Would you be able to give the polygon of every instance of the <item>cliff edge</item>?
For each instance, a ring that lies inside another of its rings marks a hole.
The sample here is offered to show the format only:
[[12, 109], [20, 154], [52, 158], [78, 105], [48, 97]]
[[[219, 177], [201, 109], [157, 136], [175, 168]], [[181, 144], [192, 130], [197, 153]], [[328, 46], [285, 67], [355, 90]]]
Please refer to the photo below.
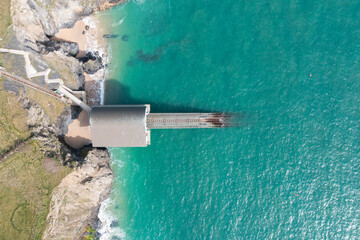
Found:
[[59, 185], [54, 189], [52, 196], [52, 201], [50, 207], [50, 211], [47, 218], [48, 224], [46, 229], [43, 235], [43, 239], [77, 239], [84, 231], [88, 225], [97, 226], [97, 216], [100, 204], [107, 198], [110, 192], [113, 175], [109, 165], [110, 157], [106, 150], [92, 149], [85, 159], [85, 163], [79, 168], [65, 177]]
[[11, 5], [11, 13], [15, 32], [18, 40], [25, 46], [39, 53], [39, 43], [46, 42], [58, 32], [60, 28], [69, 28], [73, 26], [76, 21], [95, 12], [107, 9], [124, 2], [124, 0], [68, 0], [64, 1], [50, 0], [12, 0]]
[[[11, 7], [12, 25], [17, 39], [21, 45], [47, 61], [50, 68], [55, 69], [67, 86], [73, 89], [84, 89], [84, 72], [87, 72], [86, 61], [99, 59], [94, 53], [84, 60], [77, 59], [75, 55], [78, 51], [78, 45], [69, 43], [61, 44], [52, 39], [61, 28], [70, 28], [80, 19], [98, 11], [104, 10], [124, 2], [124, 0], [61, 0], [11, 0]], [[46, 229], [43, 235], [43, 239], [78, 239], [84, 231], [87, 226], [97, 227], [97, 215], [101, 202], [107, 198], [110, 192], [113, 174], [109, 166], [110, 157], [106, 150], [92, 149], [88, 153], [85, 159], [78, 159], [77, 166], [74, 171], [65, 177], [52, 193]], [[56, 126], [51, 125], [40, 108], [36, 105], [23, 104], [24, 109], [28, 109], [29, 117], [28, 125], [35, 136], [45, 146], [41, 151], [47, 156], [61, 156], [61, 160], [64, 165], [73, 163], [82, 152], [63, 151], [69, 148], [58, 140], [58, 136], [63, 136], [66, 131], [67, 124], [60, 123]], [[71, 114], [69, 110], [59, 118], [61, 122], [68, 121]], [[26, 102], [26, 96], [19, 101]], [[40, 122], [38, 116], [42, 119]]]

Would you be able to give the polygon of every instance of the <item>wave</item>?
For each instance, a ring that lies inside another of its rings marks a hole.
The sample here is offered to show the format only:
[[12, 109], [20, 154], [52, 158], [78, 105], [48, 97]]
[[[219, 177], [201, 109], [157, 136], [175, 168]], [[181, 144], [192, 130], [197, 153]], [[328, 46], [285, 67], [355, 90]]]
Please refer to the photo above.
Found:
[[141, 5], [146, 1], [144, 0], [133, 0], [133, 2], [139, 5]]
[[115, 27], [122, 24], [125, 18], [120, 19], [118, 22], [112, 24], [112, 25], [110, 26]]
[[[102, 58], [103, 63], [105, 67], [108, 62], [108, 57], [106, 49], [100, 42], [99, 40], [102, 36], [99, 36], [98, 25], [100, 24], [96, 18], [89, 16], [91, 17], [86, 17], [82, 20], [85, 24], [89, 26], [90, 28], [91, 33], [87, 34], [86, 35], [86, 39], [87, 39], [85, 47], [85, 51], [88, 52], [98, 52], [99, 54]], [[106, 72], [106, 68], [105, 68], [96, 72], [95, 74], [89, 75], [93, 80], [99, 83], [99, 87], [97, 93], [99, 94], [97, 94], [100, 99], [100, 104], [103, 105], [104, 103], [104, 84]]]
[[98, 215], [99, 221], [100, 221], [98, 231], [100, 234], [100, 240], [122, 239], [126, 238], [126, 234], [124, 230], [123, 230], [117, 226], [118, 221], [116, 217], [115, 216], [110, 213], [112, 212], [108, 209], [112, 204], [113, 206], [113, 201], [109, 198], [108, 198], [101, 204]]

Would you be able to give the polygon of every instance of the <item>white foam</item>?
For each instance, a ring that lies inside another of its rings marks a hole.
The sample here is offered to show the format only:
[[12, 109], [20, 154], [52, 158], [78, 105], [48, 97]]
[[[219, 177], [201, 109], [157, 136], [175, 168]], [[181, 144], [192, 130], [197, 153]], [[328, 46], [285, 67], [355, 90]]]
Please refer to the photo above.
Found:
[[[105, 47], [100, 44], [99, 42], [99, 38], [98, 31], [96, 31], [97, 27], [98, 23], [99, 24], [98, 20], [93, 17], [87, 17], [82, 20], [86, 25], [90, 26], [90, 32], [92, 33], [87, 32], [85, 36], [86, 36], [87, 42], [86, 40], [85, 51], [88, 52], [98, 52], [101, 57], [102, 57], [103, 63], [105, 66], [107, 62], [108, 64], [108, 56]], [[94, 74], [90, 75], [91, 78], [96, 81], [100, 83], [100, 86], [98, 90], [98, 94], [100, 98], [100, 104], [103, 105], [104, 103], [104, 87], [105, 75], [106, 71], [105, 69], [101, 69]], [[92, 30], [95, 29], [95, 31]]]
[[99, 240], [110, 240], [114, 237], [116, 237], [122, 239], [126, 238], [126, 234], [122, 229], [117, 226], [110, 227], [113, 222], [117, 222], [117, 218], [111, 214], [111, 213], [108, 209], [112, 204], [113, 206], [113, 201], [109, 198], [103, 202], [100, 207], [98, 217], [100, 221], [100, 225], [101, 225], [98, 231], [101, 235]]
[[144, 0], [134, 0], [132, 1], [139, 5], [141, 5], [146, 1]]
[[117, 22], [112, 24], [111, 26], [114, 27], [122, 24], [125, 18], [122, 18], [121, 20]]
[[[126, 238], [126, 233], [118, 227], [111, 227], [112, 222], [117, 222], [117, 218], [112, 214], [109, 207], [115, 204], [110, 198], [101, 203], [98, 215], [100, 222], [100, 226], [98, 227], [98, 231], [101, 235], [100, 236], [100, 240], [110, 240], [116, 237], [122, 239]], [[107, 45], [107, 49], [99, 43], [98, 31], [93, 31], [86, 33], [87, 42], [85, 46], [85, 52], [93, 52], [98, 51], [103, 60], [104, 64], [108, 63], [110, 59], [109, 55], [106, 53], [111, 51], [111, 45]], [[100, 99], [100, 104], [103, 105], [104, 103], [104, 82], [106, 78], [106, 67], [89, 76], [94, 80], [100, 83], [99, 85], [99, 89], [97, 89]], [[84, 23], [90, 27], [90, 29], [97, 29], [98, 21], [92, 17], [87, 17], [83, 19]], [[123, 19], [118, 22], [118, 25], [122, 23]]]

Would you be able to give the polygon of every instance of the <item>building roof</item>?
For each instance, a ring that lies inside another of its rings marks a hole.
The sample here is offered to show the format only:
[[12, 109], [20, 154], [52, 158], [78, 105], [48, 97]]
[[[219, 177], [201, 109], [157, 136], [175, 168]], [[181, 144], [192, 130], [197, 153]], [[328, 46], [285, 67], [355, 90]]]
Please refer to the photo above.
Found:
[[93, 107], [90, 113], [90, 128], [92, 139], [92, 143], [94, 147], [146, 147], [149, 143], [150, 133], [146, 128], [146, 116], [148, 112], [147, 105], [112, 105], [110, 106], [101, 106]]

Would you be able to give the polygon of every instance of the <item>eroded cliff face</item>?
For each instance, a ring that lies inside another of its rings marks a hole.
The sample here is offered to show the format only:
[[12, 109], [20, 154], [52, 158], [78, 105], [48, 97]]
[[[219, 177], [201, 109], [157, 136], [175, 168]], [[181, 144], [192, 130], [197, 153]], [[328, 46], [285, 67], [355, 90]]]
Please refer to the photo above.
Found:
[[[20, 97], [24, 108], [28, 110], [29, 115], [28, 124], [34, 134], [44, 145], [43, 154], [61, 159], [63, 164], [66, 165], [76, 161], [78, 165], [77, 169], [62, 180], [59, 186], [53, 191], [50, 205], [50, 209], [47, 219], [47, 227], [43, 235], [43, 239], [77, 239], [83, 233], [85, 226], [90, 225], [95, 228], [97, 224], [97, 215], [101, 202], [107, 198], [110, 192], [113, 175], [109, 165], [109, 155], [106, 150], [92, 149], [84, 160], [78, 159], [79, 153], [74, 152], [58, 140], [58, 136], [64, 136], [69, 120], [70, 112], [65, 112], [59, 119], [56, 125], [50, 123], [48, 118], [37, 104], [30, 104], [26, 97]], [[104, 67], [101, 58], [94, 53], [89, 53], [85, 59], [78, 59], [74, 57], [79, 50], [77, 43], [60, 43], [50, 39], [62, 28], [71, 28], [76, 21], [95, 12], [106, 9], [124, 2], [124, 0], [11, 0], [11, 11], [13, 22], [13, 28], [21, 45], [38, 53], [49, 63], [50, 67], [57, 71], [67, 86], [73, 89], [84, 88], [84, 72], [93, 73]]]
[[65, 177], [60, 184], [53, 192], [52, 199], [50, 206], [50, 211], [47, 218], [48, 225], [43, 235], [43, 239], [55, 240], [58, 239], [78, 239], [84, 231], [88, 225], [97, 226], [97, 216], [99, 209], [100, 203], [108, 197], [111, 189], [111, 183], [113, 179], [113, 174], [109, 167], [110, 158], [107, 151], [94, 149], [86, 156], [84, 165]]
[[76, 21], [97, 11], [106, 9], [124, 2], [124, 0], [12, 0], [11, 5], [11, 11], [14, 28], [18, 40], [24, 45], [38, 52], [40, 51], [38, 44], [40, 42], [46, 42], [59, 31], [60, 28], [69, 28], [73, 26]]
[[[81, 59], [74, 58], [79, 51], [78, 43], [60, 42], [51, 38], [62, 28], [69, 28], [73, 26], [76, 21], [95, 12], [106, 9], [124, 2], [124, 0], [11, 0], [11, 11], [13, 26], [16, 36], [21, 45], [42, 55], [52, 68], [60, 74], [67, 86], [73, 89], [84, 88], [84, 72], [88, 68], [82, 64], [88, 61], [93, 61], [92, 56], [96, 56], [94, 52], [85, 58]], [[102, 61], [101, 57], [97, 57], [98, 62]], [[104, 66], [100, 64], [99, 67]]]

